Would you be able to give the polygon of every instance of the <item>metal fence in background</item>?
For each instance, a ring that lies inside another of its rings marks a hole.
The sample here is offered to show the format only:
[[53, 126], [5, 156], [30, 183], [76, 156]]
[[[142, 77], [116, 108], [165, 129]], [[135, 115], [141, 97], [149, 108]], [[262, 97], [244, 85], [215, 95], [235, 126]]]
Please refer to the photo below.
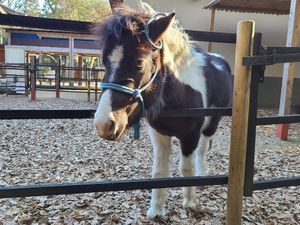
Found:
[[[0, 93], [13, 94], [23, 94], [27, 96], [31, 93], [31, 99], [34, 100], [37, 98], [36, 93], [38, 91], [55, 91], [57, 99], [59, 97], [61, 92], [67, 92], [86, 93], [88, 102], [91, 100], [91, 95], [95, 94], [95, 101], [97, 101], [98, 95], [101, 91], [98, 86], [104, 75], [104, 68], [71, 67], [63, 66], [59, 60], [57, 64], [40, 64], [35, 57], [31, 57], [31, 63], [13, 64], [0, 64]], [[44, 72], [47, 68], [48, 72]]]

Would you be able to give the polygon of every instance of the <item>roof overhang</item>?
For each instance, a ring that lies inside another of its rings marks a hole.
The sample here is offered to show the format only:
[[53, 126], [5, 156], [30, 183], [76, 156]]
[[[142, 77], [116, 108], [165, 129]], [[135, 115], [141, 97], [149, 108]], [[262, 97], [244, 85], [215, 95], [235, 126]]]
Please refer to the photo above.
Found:
[[50, 30], [67, 32], [82, 33], [92, 33], [91, 29], [94, 23], [90, 22], [85, 22], [69, 20], [59, 19], [46, 18], [38, 17], [26, 16], [16, 15], [0, 14], [0, 25], [3, 25], [15, 27], [23, 27], [39, 29], [45, 29]]
[[288, 15], [290, 11], [290, 0], [238, 0], [240, 1], [232, 0], [213, 0], [213, 1], [208, 4], [208, 5], [203, 8], [206, 9], [211, 9], [227, 11], [241, 12], [250, 13], [277, 14], [275, 15]]

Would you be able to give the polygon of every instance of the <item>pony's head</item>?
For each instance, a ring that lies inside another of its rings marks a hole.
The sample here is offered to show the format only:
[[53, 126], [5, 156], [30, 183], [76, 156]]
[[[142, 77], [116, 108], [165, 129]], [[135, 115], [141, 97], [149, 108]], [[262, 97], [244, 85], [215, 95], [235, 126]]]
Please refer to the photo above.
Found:
[[108, 140], [118, 140], [127, 128], [139, 121], [143, 111], [148, 109], [157, 102], [160, 95], [164, 79], [162, 45], [162, 37], [172, 22], [175, 12], [168, 15], [161, 14], [153, 15], [145, 12], [137, 13], [126, 9], [121, 9], [111, 18], [104, 22], [101, 26], [101, 35], [103, 35], [104, 46], [103, 51], [103, 63], [105, 67], [105, 74], [102, 85], [103, 90], [95, 116], [94, 121], [99, 136]]

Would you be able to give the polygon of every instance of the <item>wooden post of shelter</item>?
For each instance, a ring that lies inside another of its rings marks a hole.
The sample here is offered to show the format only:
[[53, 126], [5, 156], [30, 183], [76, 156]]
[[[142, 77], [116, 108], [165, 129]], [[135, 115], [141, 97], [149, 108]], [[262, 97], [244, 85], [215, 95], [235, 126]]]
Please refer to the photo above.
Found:
[[[212, 8], [211, 10], [210, 25], [210, 32], [213, 32], [214, 31], [215, 17], [215, 8]], [[212, 49], [212, 42], [209, 42], [208, 45], [208, 51], [210, 52]]]
[[28, 64], [26, 64], [25, 71], [25, 82], [24, 80], [25, 86], [25, 96], [28, 97], [29, 93], [29, 85], [30, 81], [29, 83], [30, 77], [30, 65]]
[[110, 5], [111, 7], [112, 13], [115, 13], [115, 9], [119, 7], [123, 2], [123, 0], [109, 0]]
[[55, 75], [55, 82], [56, 94], [56, 98], [60, 98], [60, 81], [61, 65], [61, 61], [62, 60], [58, 59], [57, 68], [56, 66]]
[[91, 86], [91, 71], [89, 68], [87, 71], [87, 96], [88, 102], [90, 102], [90, 98]]
[[32, 58], [31, 56], [30, 65], [30, 78], [31, 94], [31, 100], [34, 101], [36, 100], [36, 83], [37, 67], [37, 59], [34, 55]]
[[75, 72], [75, 78], [78, 79], [78, 86], [82, 86], [82, 74], [83, 70], [82, 72], [83, 62], [83, 57], [82, 55], [78, 55], [78, 68]]
[[239, 21], [237, 29], [237, 38], [235, 59], [233, 100], [232, 113], [232, 122], [230, 154], [228, 186], [227, 209], [226, 225], [242, 225], [242, 209], [244, 185], [245, 165], [246, 157], [248, 122], [250, 99], [251, 71], [251, 67], [247, 66], [243, 66], [242, 61], [244, 56], [251, 56], [253, 51], [254, 29], [255, 21]]
[[[292, 99], [293, 84], [295, 75], [296, 67], [296, 63], [285, 63], [283, 70], [283, 77], [282, 82], [280, 102], [279, 111], [279, 115], [285, 115], [290, 114], [291, 103]], [[291, 0], [290, 7], [288, 30], [286, 43], [286, 47], [296, 47], [298, 44], [299, 35], [300, 9], [300, 0]], [[277, 137], [283, 140], [287, 140], [288, 136], [288, 124], [278, 124], [277, 127]]]

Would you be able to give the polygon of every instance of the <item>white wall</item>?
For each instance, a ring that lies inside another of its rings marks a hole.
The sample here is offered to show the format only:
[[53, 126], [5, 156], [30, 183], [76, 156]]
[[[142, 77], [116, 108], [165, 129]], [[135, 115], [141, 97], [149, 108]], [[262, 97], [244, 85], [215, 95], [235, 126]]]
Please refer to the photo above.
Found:
[[[6, 45], [5, 48], [5, 63], [25, 63], [25, 52], [24, 48], [17, 47]], [[24, 70], [20, 70], [6, 69], [6, 73], [9, 74], [23, 75], [25, 74]], [[20, 78], [21, 81], [25, 80], [21, 78]]]
[[[216, 11], [215, 31], [222, 32], [236, 32], [236, 26], [238, 21], [243, 20], [254, 20], [256, 23], [256, 32], [263, 32], [263, 45], [272, 46], [285, 46], [286, 35], [287, 31], [288, 17], [287, 15], [271, 15], [265, 14], [243, 13]], [[204, 10], [203, 7], [208, 4], [211, 0], [143, 0], [151, 4], [157, 11], [168, 12], [175, 11], [177, 19], [178, 19], [185, 29], [209, 31], [210, 14], [210, 10]], [[220, 53], [226, 57], [233, 69], [234, 59], [235, 45], [227, 44], [213, 43], [213, 51]], [[282, 65], [271, 66], [267, 66], [266, 75], [276, 77], [282, 76]], [[124, 0], [124, 3], [130, 6], [137, 7], [136, 0]], [[204, 42], [202, 48], [206, 50], [208, 45]], [[300, 78], [299, 67], [297, 69], [298, 77]]]

